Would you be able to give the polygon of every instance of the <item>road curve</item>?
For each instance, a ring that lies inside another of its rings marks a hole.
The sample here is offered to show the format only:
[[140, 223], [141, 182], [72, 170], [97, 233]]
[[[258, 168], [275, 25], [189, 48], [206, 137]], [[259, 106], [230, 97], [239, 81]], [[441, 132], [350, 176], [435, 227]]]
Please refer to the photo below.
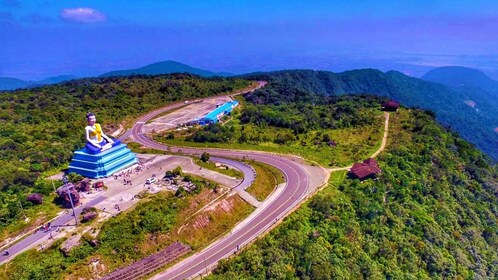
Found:
[[310, 181], [308, 176], [302, 167], [293, 161], [277, 155], [258, 152], [225, 150], [213, 149], [205, 149], [170, 147], [154, 141], [142, 133], [144, 124], [149, 120], [155, 117], [157, 114], [150, 113], [143, 117], [132, 127], [131, 132], [132, 137], [141, 144], [148, 147], [160, 150], [167, 150], [173, 152], [178, 152], [191, 155], [198, 155], [205, 151], [209, 152], [211, 155], [220, 157], [253, 159], [276, 167], [284, 173], [287, 182], [283, 190], [278, 197], [263, 209], [258, 209], [257, 215], [253, 215], [250, 221], [244, 221], [244, 224], [231, 233], [216, 241], [207, 248], [174, 266], [163, 273], [157, 275], [152, 279], [184, 279], [196, 276], [206, 272], [209, 268], [214, 266], [218, 261], [231, 255], [244, 245], [250, 242], [272, 226], [276, 221], [290, 212], [297, 204], [303, 200], [307, 192]]

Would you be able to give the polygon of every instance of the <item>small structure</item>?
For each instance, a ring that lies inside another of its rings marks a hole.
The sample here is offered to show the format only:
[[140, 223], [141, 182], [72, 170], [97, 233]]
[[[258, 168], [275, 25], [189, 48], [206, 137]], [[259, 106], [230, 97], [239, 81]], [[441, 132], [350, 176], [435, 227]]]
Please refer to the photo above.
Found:
[[390, 101], [385, 102], [381, 105], [381, 109], [384, 111], [397, 111], [397, 110], [400, 106], [401, 105], [397, 102], [392, 100], [388, 100]]
[[43, 198], [41, 194], [37, 193], [32, 193], [34, 194], [30, 194], [27, 198], [27, 201], [29, 201], [33, 203], [34, 204], [42, 204], [43, 202]]
[[376, 175], [381, 173], [381, 169], [379, 167], [377, 163], [373, 158], [369, 158], [360, 163], [355, 163], [352, 167], [350, 171], [350, 176], [354, 178], [357, 178], [361, 180], [364, 180], [368, 178], [375, 178]]
[[[80, 196], [78, 192], [72, 183], [67, 183], [67, 186], [62, 186], [58, 188], [56, 192], [63, 201], [63, 203], [64, 207], [69, 208], [71, 207], [71, 198], [75, 206], [79, 205], [80, 201]], [[69, 195], [72, 195], [70, 199]]]

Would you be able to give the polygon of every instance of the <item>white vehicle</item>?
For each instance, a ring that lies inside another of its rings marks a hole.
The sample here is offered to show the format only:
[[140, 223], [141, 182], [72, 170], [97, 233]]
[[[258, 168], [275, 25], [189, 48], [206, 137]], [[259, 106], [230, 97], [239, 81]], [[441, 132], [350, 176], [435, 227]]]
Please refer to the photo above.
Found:
[[146, 184], [151, 184], [159, 182], [157, 181], [159, 180], [155, 177], [150, 177], [152, 178], [148, 178], [146, 181]]

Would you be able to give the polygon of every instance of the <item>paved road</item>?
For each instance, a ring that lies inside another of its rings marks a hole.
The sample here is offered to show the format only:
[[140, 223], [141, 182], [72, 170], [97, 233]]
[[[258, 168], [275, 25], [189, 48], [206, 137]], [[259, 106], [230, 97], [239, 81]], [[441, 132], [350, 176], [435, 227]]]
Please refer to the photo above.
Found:
[[[9, 260], [19, 253], [20, 253], [28, 249], [42, 241], [49, 238], [50, 234], [54, 231], [59, 227], [68, 226], [74, 226], [74, 217], [72, 214], [72, 210], [71, 210], [66, 214], [57, 218], [51, 222], [52, 228], [50, 231], [37, 230], [32, 234], [13, 245], [8, 248], [9, 255], [7, 256], [2, 253], [0, 257], [0, 264], [4, 263], [4, 262]], [[102, 201], [107, 198], [101, 195], [100, 195], [95, 198], [84, 205], [86, 207], [92, 207]], [[82, 211], [84, 207], [80, 206], [75, 208], [77, 218]]]
[[240, 197], [248, 203], [257, 208], [261, 206], [261, 202], [257, 200], [257, 199], [245, 190], [254, 182], [256, 174], [254, 169], [250, 165], [234, 160], [226, 158], [215, 157], [211, 157], [210, 160], [230, 165], [235, 168], [243, 172], [244, 176], [242, 181], [232, 190], [238, 193]]
[[204, 149], [169, 147], [160, 143], [155, 142], [142, 133], [144, 124], [149, 120], [155, 117], [159, 113], [153, 112], [144, 116], [135, 124], [131, 130], [131, 136], [138, 142], [145, 146], [160, 150], [165, 150], [192, 155], [199, 155], [205, 151], [209, 152], [212, 156], [220, 157], [253, 159], [276, 167], [284, 173], [287, 182], [283, 190], [275, 200], [265, 206], [250, 221], [245, 221], [243, 226], [239, 227], [230, 234], [218, 240], [202, 251], [197, 254], [192, 256], [169, 269], [165, 272], [154, 277], [153, 279], [183, 279], [193, 277], [206, 272], [207, 268], [214, 266], [219, 260], [227, 257], [236, 252], [239, 248], [252, 241], [263, 232], [270, 228], [276, 221], [290, 212], [299, 202], [303, 200], [307, 192], [309, 185], [309, 179], [307, 174], [301, 166], [293, 161], [277, 155], [259, 152], [226, 150], [216, 149]]
[[[185, 106], [185, 103], [186, 102], [183, 101], [179, 102], [173, 103], [161, 108], [151, 112], [146, 115], [145, 117], [150, 116], [148, 115], [156, 116], [162, 113], [176, 109]], [[255, 87], [250, 89], [235, 93], [229, 94], [230, 97], [254, 91], [260, 88], [265, 86], [267, 83], [266, 81], [258, 81], [258, 85]], [[117, 138], [122, 141], [132, 135], [131, 130], [126, 130], [121, 136]], [[215, 99], [221, 97], [219, 96], [214, 96], [205, 98], [203, 99]], [[152, 118], [147, 118], [148, 121]]]

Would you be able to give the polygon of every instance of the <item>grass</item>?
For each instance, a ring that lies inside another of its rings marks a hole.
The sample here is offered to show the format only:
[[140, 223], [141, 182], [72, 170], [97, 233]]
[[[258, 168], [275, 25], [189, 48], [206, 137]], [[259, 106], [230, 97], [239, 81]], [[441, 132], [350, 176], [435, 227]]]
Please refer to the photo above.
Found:
[[348, 171], [342, 170], [340, 171], [332, 172], [330, 175], [330, 177], [327, 185], [324, 189], [324, 190], [319, 193], [321, 193], [325, 194], [330, 192], [333, 190], [337, 189], [340, 185], [347, 177], [347, 175]]
[[[168, 145], [209, 148], [214, 148], [248, 150], [254, 150], [296, 155], [300, 156], [311, 162], [315, 162], [323, 166], [332, 167], [341, 167], [346, 166], [369, 157], [380, 147], [382, 139], [385, 118], [379, 115], [373, 124], [354, 128], [337, 129], [317, 130], [308, 132], [300, 135], [294, 140], [284, 144], [277, 144], [272, 141], [277, 134], [292, 134], [292, 130], [283, 128], [271, 127], [259, 127], [249, 124], [241, 125], [238, 119], [234, 118], [228, 125], [234, 127], [235, 131], [231, 140], [226, 143], [199, 143], [186, 141], [186, 137], [193, 132], [192, 130], [180, 131], [175, 132], [175, 139], [166, 139], [165, 135], [159, 134], [155, 135], [155, 139]], [[337, 143], [337, 147], [331, 147], [326, 144], [321, 142], [315, 143], [320, 134], [327, 134]], [[257, 137], [262, 140], [260, 142], [252, 141], [245, 143], [236, 142], [237, 136], [242, 133], [246, 134], [249, 139]]]
[[243, 173], [238, 170], [233, 168], [223, 169], [216, 167], [215, 163], [210, 161], [206, 162], [201, 161], [200, 159], [196, 158], [194, 163], [202, 167], [216, 172], [221, 173], [225, 175], [239, 179], [240, 179], [244, 178]]
[[[45, 196], [42, 204], [34, 206], [24, 210], [25, 215], [27, 219], [21, 219], [19, 222], [13, 223], [3, 228], [2, 229], [0, 237], [0, 240], [5, 241], [6, 239], [21, 235], [27, 233], [57, 216], [57, 215], [62, 209], [52, 201], [57, 197], [54, 193], [49, 196]], [[3, 242], [0, 244], [2, 248]]]
[[282, 173], [277, 169], [269, 165], [257, 162], [250, 162], [249, 164], [253, 167], [256, 173], [256, 177], [254, 182], [245, 190], [249, 193], [255, 197], [259, 201], [263, 201], [272, 193], [276, 186], [281, 182], [285, 181]]

